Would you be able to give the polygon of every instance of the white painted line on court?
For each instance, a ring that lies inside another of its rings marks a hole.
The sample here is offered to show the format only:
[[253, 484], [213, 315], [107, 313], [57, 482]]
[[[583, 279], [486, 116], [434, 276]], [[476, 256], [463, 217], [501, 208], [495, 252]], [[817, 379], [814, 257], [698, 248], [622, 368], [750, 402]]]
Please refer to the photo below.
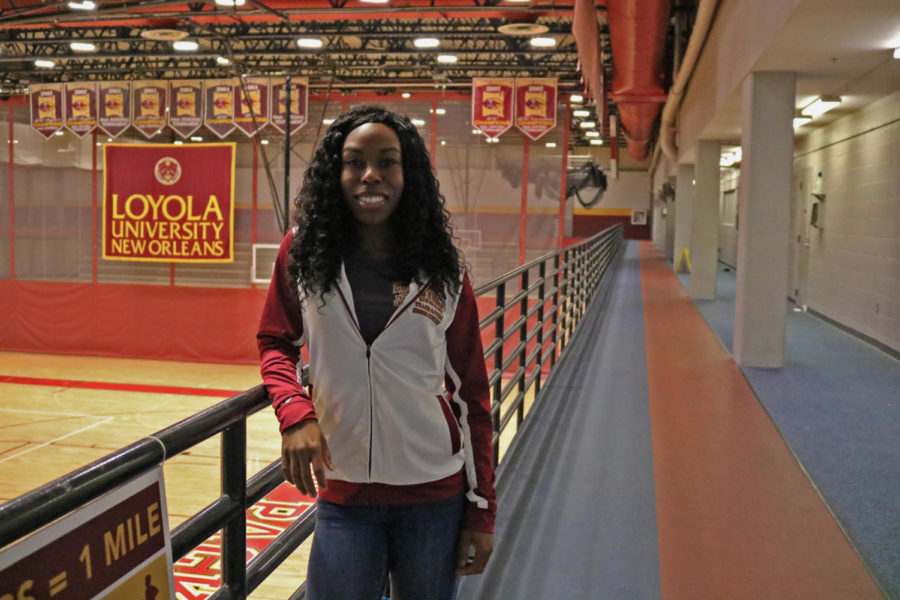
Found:
[[20, 409], [0, 407], [0, 411], [7, 412], [23, 413], [43, 415], [75, 417], [95, 417], [97, 416], [84, 413], [69, 413], [54, 411], [31, 410], [27, 409]]
[[67, 434], [33, 447], [27, 449], [11, 456], [0, 459], [0, 463], [2, 463], [17, 457], [70, 437], [87, 430], [106, 423], [114, 419], [114, 417], [107, 417], [102, 420]]

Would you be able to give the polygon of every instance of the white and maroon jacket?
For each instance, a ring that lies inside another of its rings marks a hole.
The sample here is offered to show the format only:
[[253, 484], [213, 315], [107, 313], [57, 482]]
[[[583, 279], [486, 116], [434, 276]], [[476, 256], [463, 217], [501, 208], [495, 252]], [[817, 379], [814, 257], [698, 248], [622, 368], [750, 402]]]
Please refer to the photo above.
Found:
[[[291, 236], [286, 235], [279, 250], [258, 333], [262, 375], [282, 429], [316, 417], [326, 437], [334, 470], [328, 473], [328, 485], [321, 498], [342, 504], [391, 504], [442, 500], [465, 490], [469, 503], [463, 527], [491, 533], [496, 509], [491, 451], [492, 429], [488, 384], [475, 299], [468, 276], [464, 273], [459, 294], [445, 293], [436, 285], [411, 283], [406, 297], [372, 344], [367, 346], [358, 327], [351, 289], [342, 265], [336, 287], [324, 295], [304, 297], [288, 271]], [[312, 400], [298, 381], [299, 347], [307, 344]]]

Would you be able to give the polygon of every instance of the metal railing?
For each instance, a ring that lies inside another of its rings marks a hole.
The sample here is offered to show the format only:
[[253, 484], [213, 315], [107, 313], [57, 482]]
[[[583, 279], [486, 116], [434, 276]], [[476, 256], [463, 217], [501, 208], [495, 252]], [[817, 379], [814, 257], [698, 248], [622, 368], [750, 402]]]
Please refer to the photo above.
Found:
[[[222, 529], [222, 584], [209, 600], [245, 599], [314, 531], [315, 506], [306, 511], [255, 557], [246, 564], [246, 510], [284, 481], [278, 459], [247, 480], [246, 475], [246, 418], [270, 405], [266, 391], [260, 384], [0, 506], [0, 548], [9, 545], [182, 452], [221, 433], [221, 496], [171, 531], [173, 560], [178, 560]], [[571, 337], [602, 276], [622, 246], [622, 226], [615, 226], [579, 243], [535, 259], [476, 290], [476, 296], [495, 295], [496, 307], [479, 322], [482, 330], [494, 325], [494, 339], [485, 349], [485, 359], [492, 367], [489, 374], [492, 396], [494, 462], [499, 461], [499, 438], [515, 414], [518, 427], [524, 417], [524, 398], [533, 384], [539, 392], [543, 365], [553, 367]], [[305, 582], [291, 595], [291, 600], [305, 599]], [[516, 394], [504, 413], [504, 403], [514, 390]], [[517, 343], [505, 352], [505, 344], [517, 336]], [[507, 328], [505, 317], [517, 315]]]

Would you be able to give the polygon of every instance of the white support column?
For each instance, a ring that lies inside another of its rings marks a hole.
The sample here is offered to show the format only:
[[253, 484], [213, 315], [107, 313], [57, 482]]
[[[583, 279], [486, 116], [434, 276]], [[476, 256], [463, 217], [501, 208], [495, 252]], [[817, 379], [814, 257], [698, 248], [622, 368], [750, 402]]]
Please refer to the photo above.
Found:
[[673, 267], [677, 267], [681, 256], [685, 249], [690, 249], [691, 227], [695, 190], [694, 181], [694, 164], [678, 164], [677, 169], [675, 200], [676, 209], [674, 232], [674, 242]]
[[690, 253], [692, 264], [689, 289], [691, 298], [702, 299], [714, 299], [716, 294], [718, 247], [720, 167], [719, 166], [720, 142], [716, 140], [701, 140], [698, 145], [695, 172], [696, 186], [693, 206], [690, 239]]
[[778, 367], [783, 366], [786, 312], [793, 139], [792, 121], [795, 101], [795, 74], [791, 72], [752, 72], [742, 86], [742, 159], [739, 192], [739, 214], [734, 343], [733, 354], [739, 366]]

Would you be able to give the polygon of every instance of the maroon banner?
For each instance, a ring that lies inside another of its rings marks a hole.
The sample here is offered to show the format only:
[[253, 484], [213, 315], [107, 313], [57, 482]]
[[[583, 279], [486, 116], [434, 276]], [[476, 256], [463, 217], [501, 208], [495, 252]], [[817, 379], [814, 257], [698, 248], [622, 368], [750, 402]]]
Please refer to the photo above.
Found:
[[474, 78], [472, 94], [472, 125], [490, 138], [496, 138], [512, 126], [515, 100], [514, 89], [515, 83], [513, 78]]
[[234, 96], [234, 79], [219, 79], [215, 80], [206, 80], [205, 85], [205, 126], [220, 138], [227, 136], [235, 127], [233, 118]]
[[104, 182], [103, 259], [167, 262], [233, 262], [233, 252], [235, 143], [185, 145], [153, 144], [104, 144]]
[[516, 127], [532, 140], [535, 141], [553, 128], [556, 124], [557, 106], [557, 78], [516, 78]]
[[202, 125], [203, 93], [203, 85], [201, 80], [171, 80], [169, 84], [168, 118], [169, 126], [183, 138], [187, 138]]
[[269, 122], [269, 79], [261, 77], [248, 77], [236, 82], [234, 94], [234, 124], [248, 136], [253, 136]]
[[87, 83], [65, 83], [65, 103], [66, 127], [80, 138], [94, 130], [98, 122], [97, 97], [97, 88], [95, 82]]
[[145, 81], [135, 81], [132, 86], [133, 125], [146, 137], [150, 138], [159, 133], [166, 125], [166, 116], [165, 112], [167, 92], [167, 82], [163, 80], [147, 80]]
[[49, 138], [63, 127], [64, 114], [63, 112], [63, 84], [32, 84], [30, 89], [31, 126], [43, 137]]
[[[308, 77], [292, 77], [290, 93], [291, 98], [290, 117], [290, 134], [294, 133], [307, 123], [308, 117]], [[272, 124], [279, 132], [284, 134], [286, 130], [286, 78], [272, 78], [272, 95], [274, 100], [272, 106]]]
[[98, 82], [98, 127], [112, 137], [116, 137], [131, 126], [131, 89], [130, 82]]

